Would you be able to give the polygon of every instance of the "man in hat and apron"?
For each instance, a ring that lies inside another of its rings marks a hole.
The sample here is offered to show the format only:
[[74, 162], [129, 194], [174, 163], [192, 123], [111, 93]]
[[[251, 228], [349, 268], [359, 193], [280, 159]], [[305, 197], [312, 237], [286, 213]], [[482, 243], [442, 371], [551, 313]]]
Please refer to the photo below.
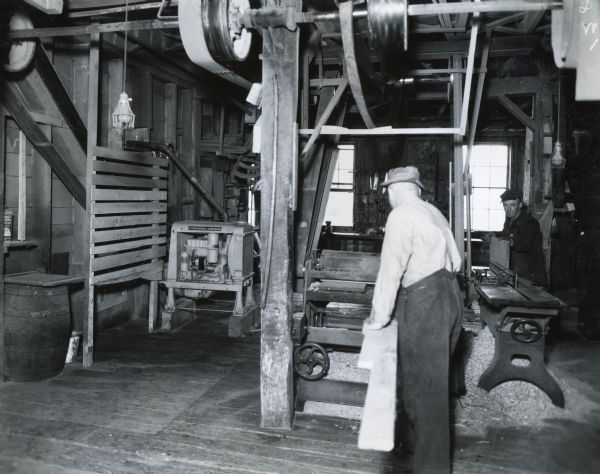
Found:
[[500, 197], [505, 211], [506, 218], [502, 232], [502, 236], [510, 241], [510, 269], [520, 276], [526, 278], [536, 285], [547, 286], [547, 281], [542, 245], [542, 237], [539, 224], [536, 219], [524, 210], [520, 192], [508, 188]]
[[409, 166], [391, 169], [382, 185], [387, 187], [392, 210], [387, 221], [381, 255], [381, 261], [375, 287], [370, 316], [364, 323], [363, 331], [378, 330], [388, 324], [393, 316], [398, 322], [399, 381], [404, 410], [414, 431], [415, 439], [413, 469], [414, 473], [449, 473], [451, 469], [450, 443], [449, 368], [451, 355], [460, 335], [462, 321], [463, 299], [456, 277], [462, 267], [461, 258], [447, 221], [438, 209], [420, 198], [421, 183], [417, 168]]

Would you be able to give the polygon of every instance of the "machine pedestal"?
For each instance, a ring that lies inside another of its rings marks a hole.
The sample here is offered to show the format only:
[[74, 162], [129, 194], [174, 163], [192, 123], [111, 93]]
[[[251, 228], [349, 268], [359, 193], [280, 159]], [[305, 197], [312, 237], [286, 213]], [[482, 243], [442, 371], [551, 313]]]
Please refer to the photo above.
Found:
[[514, 380], [520, 380], [534, 384], [548, 395], [555, 406], [564, 407], [564, 395], [559, 385], [547, 370], [544, 359], [545, 343], [545, 337], [548, 325], [552, 317], [558, 315], [558, 310], [554, 309], [517, 307], [510, 306], [497, 311], [483, 303], [481, 307], [481, 318], [495, 337], [495, 350], [492, 362], [480, 378], [479, 386], [488, 391], [507, 381]]

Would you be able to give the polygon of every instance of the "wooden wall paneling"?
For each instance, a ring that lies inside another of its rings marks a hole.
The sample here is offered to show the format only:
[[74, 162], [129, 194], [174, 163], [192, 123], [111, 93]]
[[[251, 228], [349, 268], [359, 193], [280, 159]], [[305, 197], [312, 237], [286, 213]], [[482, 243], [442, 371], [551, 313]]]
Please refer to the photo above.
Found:
[[[69, 273], [69, 269], [72, 246], [78, 240], [73, 238], [74, 200], [63, 184], [52, 171], [51, 197], [52, 209], [51, 245], [50, 243], [51, 252], [50, 273], [65, 274]], [[77, 84], [75, 75], [82, 61], [81, 54], [75, 54], [71, 51], [66, 52], [60, 49], [60, 44], [55, 41], [52, 52], [52, 64], [56, 73], [65, 89], [66, 93], [69, 97], [73, 107], [73, 114], [77, 114], [85, 132], [82, 146], [87, 146], [87, 130], [82, 119], [86, 114], [82, 104], [82, 97], [77, 93], [81, 91], [81, 80]], [[81, 330], [81, 319], [75, 318], [73, 322], [73, 330]], [[75, 295], [72, 305], [74, 315], [83, 313], [77, 310], [77, 299]], [[85, 98], [87, 101], [87, 83], [85, 83]]]
[[[194, 107], [193, 98], [193, 92], [191, 89], [181, 88], [179, 96], [179, 114], [181, 117], [180, 125], [177, 127], [181, 134], [180, 143], [181, 147], [180, 154], [181, 159], [186, 165], [188, 169], [194, 171], [194, 176], [198, 176], [195, 172], [195, 164], [193, 136], [193, 111]], [[194, 213], [194, 196], [195, 192], [188, 180], [184, 180], [179, 171], [178, 173], [181, 177], [182, 211], [182, 219], [187, 220], [193, 219]]]
[[[292, 288], [291, 284], [293, 236], [292, 187], [292, 164], [297, 161], [292, 157], [296, 138], [294, 134], [298, 102], [298, 89], [299, 31], [291, 32], [283, 28], [263, 29], [263, 111], [273, 111], [263, 115], [261, 166], [261, 225], [262, 271], [261, 318], [262, 322], [261, 343], [261, 426], [272, 428], [290, 429], [294, 416], [291, 324], [292, 310]], [[284, 3], [288, 6], [300, 8], [302, 2], [298, 0]], [[284, 2], [268, 0], [266, 6], [280, 5]]]
[[[109, 59], [107, 63], [108, 77], [103, 75], [103, 80], [106, 79], [106, 87], [103, 86], [104, 98], [103, 102], [108, 106], [103, 110], [106, 115], [101, 114], [101, 121], [106, 132], [102, 131], [101, 136], [105, 138], [99, 143], [106, 144], [111, 147], [121, 149], [122, 147], [122, 131], [113, 129], [112, 124], [112, 113], [117, 105], [119, 100], [120, 94], [123, 90], [122, 76], [123, 72], [123, 61], [120, 59]], [[135, 114], [135, 104], [132, 101], [132, 108]], [[131, 78], [128, 76], [128, 82], [131, 82]], [[126, 91], [131, 91], [131, 88], [127, 88]]]
[[[213, 183], [214, 185], [213, 173], [213, 169], [208, 167], [201, 167], [200, 176], [200, 184], [206, 189], [214, 196]], [[211, 219], [213, 215], [214, 211], [212, 207], [202, 196], [198, 196], [199, 204], [199, 214], [200, 218], [207, 219]]]
[[89, 73], [88, 68], [89, 60], [87, 55], [81, 55], [74, 59], [74, 68], [73, 72], [74, 84], [73, 102], [80, 115], [87, 118], [88, 98], [88, 83]]
[[100, 37], [99, 33], [93, 33], [90, 37], [88, 99], [87, 130], [88, 130], [87, 151], [86, 210], [86, 218], [80, 223], [83, 227], [82, 237], [87, 247], [87, 257], [84, 262], [85, 274], [85, 301], [88, 307], [83, 320], [83, 367], [90, 367], [93, 362], [94, 336], [94, 284], [90, 270], [92, 253], [91, 248], [92, 230], [90, 224], [92, 201], [92, 194], [93, 158], [98, 136], [98, 107], [99, 81]]
[[0, 260], [0, 382], [4, 382], [5, 378], [5, 332], [4, 317], [5, 313], [4, 308], [4, 216], [5, 202], [4, 198], [5, 192], [5, 176], [4, 169], [5, 165], [6, 135], [6, 113], [3, 107], [0, 106], [0, 210], [2, 210], [2, 219], [3, 225], [0, 234], [0, 247], [3, 251]]
[[[36, 242], [36, 246], [31, 252], [37, 269], [43, 272], [50, 271], [51, 247], [52, 211], [52, 172], [50, 167], [41, 156], [37, 150], [33, 147], [32, 154], [33, 171], [31, 181], [31, 185], [33, 192], [29, 203], [30, 205], [31, 218], [28, 227], [28, 240], [32, 240]], [[41, 125], [42, 129], [50, 141], [52, 130], [51, 125]]]
[[163, 142], [165, 139], [165, 82], [153, 75], [151, 75], [151, 91], [150, 100], [151, 104], [150, 125], [149, 124], [151, 141]]
[[[201, 171], [200, 163], [201, 157], [201, 109], [200, 92], [198, 88], [193, 88], [192, 123], [191, 129], [192, 137], [192, 170], [195, 177], [200, 177]], [[198, 193], [192, 192], [193, 202], [193, 210], [192, 219], [196, 219], [200, 214], [200, 198]]]
[[[168, 145], [172, 145], [176, 153], [180, 153], [177, 147], [177, 121], [178, 99], [178, 84], [170, 83], [165, 84], [164, 103], [164, 142]], [[174, 165], [169, 169], [169, 188], [171, 192], [168, 199], [169, 217], [170, 222], [174, 222], [182, 220], [182, 179], [181, 174]]]
[[[73, 198], [59, 179], [52, 173], [52, 179], [51, 192], [52, 196], [51, 200], [52, 204], [52, 228], [51, 249], [52, 255], [70, 253], [73, 233]], [[57, 273], [53, 268], [51, 273]]]

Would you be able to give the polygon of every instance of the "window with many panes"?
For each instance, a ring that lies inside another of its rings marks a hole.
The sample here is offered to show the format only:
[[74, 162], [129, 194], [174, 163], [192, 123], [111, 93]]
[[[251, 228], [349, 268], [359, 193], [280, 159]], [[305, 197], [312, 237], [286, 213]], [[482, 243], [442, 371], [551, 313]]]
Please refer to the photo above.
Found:
[[338, 145], [338, 155], [333, 177], [326, 209], [324, 221], [331, 221], [332, 226], [341, 227], [353, 227], [354, 197], [354, 166], [355, 150], [354, 145], [348, 144]]
[[[473, 146], [471, 162], [472, 188], [473, 192], [471, 198], [471, 226], [473, 231], [497, 231], [502, 229], [505, 217], [500, 196], [507, 187], [510, 173], [510, 148], [505, 144], [478, 144]], [[464, 147], [464, 153], [466, 158], [466, 147]]]

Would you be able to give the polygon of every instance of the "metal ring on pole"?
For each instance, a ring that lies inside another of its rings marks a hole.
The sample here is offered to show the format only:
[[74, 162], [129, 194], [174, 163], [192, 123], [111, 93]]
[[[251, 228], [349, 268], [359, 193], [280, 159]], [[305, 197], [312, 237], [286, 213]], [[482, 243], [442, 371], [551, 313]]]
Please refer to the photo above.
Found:
[[370, 36], [371, 41], [383, 48], [394, 48], [401, 44], [404, 50], [407, 50], [408, 44], [408, 7], [407, 0], [369, 0], [367, 5], [368, 11], [368, 20]]

